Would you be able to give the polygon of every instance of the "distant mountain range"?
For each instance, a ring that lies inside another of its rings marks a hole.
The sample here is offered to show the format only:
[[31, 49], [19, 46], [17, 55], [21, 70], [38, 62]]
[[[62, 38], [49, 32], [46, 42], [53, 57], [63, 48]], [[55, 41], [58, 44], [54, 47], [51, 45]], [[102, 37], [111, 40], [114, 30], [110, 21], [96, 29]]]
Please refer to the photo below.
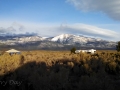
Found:
[[76, 47], [78, 49], [86, 49], [90, 48], [99, 49], [115, 49], [116, 43], [116, 42], [104, 40], [96, 38], [92, 38], [79, 35], [80, 36], [69, 34], [63, 34], [53, 37], [42, 37], [38, 35], [34, 34], [35, 35], [26, 35], [18, 34], [20, 35], [16, 35], [0, 36], [0, 44], [1, 48], [12, 48], [25, 49], [29, 49], [27, 50], [32, 49], [30, 50], [35, 49], [42, 49], [49, 50], [47, 49], [52, 50], [68, 50], [73, 47]]

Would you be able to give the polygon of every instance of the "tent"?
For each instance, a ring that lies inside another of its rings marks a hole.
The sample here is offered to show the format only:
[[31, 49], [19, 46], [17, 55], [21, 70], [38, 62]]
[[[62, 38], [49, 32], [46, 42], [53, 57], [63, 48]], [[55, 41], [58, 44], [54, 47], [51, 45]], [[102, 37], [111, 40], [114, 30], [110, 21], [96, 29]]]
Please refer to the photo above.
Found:
[[20, 51], [13, 49], [9, 49], [11, 50], [5, 51], [11, 54], [13, 54], [18, 53], [19, 55]]

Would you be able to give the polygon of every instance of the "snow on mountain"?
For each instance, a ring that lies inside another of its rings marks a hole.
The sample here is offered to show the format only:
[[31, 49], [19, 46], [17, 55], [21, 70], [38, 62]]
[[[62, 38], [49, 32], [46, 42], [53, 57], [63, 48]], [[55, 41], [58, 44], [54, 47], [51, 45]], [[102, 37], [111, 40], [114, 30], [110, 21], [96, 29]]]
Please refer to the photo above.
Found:
[[51, 41], [62, 43], [70, 43], [68, 44], [73, 43], [77, 43], [84, 44], [90, 42], [100, 41], [102, 39], [89, 38], [90, 37], [78, 36], [70, 34], [62, 34], [57, 36], [56, 36], [51, 39]]
[[23, 44], [31, 42], [44, 41], [46, 39], [39, 36], [21, 36], [23, 37], [20, 36], [16, 37], [18, 36], [12, 37], [13, 36], [9, 37], [11, 36], [4, 38], [1, 39], [3, 40], [0, 40], [0, 42], [5, 44], [10, 45]]
[[27, 42], [32, 41], [43, 41], [44, 39], [44, 38], [37, 36], [31, 36], [33, 37], [28, 37], [18, 38], [19, 41], [23, 41]]
[[62, 47], [65, 45], [74, 45], [90, 47], [99, 47], [106, 48], [106, 47], [108, 48], [115, 47], [116, 43], [117, 42], [108, 41], [96, 38], [92, 38], [79, 35], [77, 36], [78, 35], [66, 34], [62, 34], [54, 37], [42, 37], [37, 35], [27, 36], [22, 35], [14, 36], [8, 36], [4, 37], [0, 36], [0, 43], [2, 43], [8, 45], [15, 45], [24, 44], [28, 45], [26, 44], [30, 45], [29, 44], [31, 45], [32, 43], [36, 44], [36, 43], [38, 44], [39, 42], [39, 46], [43, 43], [45, 44], [41, 46], [44, 47], [49, 43], [49, 47], [58, 46], [59, 48], [59, 45], [62, 45]]
[[52, 41], [56, 41], [60, 40], [61, 42], [65, 40], [71, 36], [72, 35], [66, 34], [61, 34], [61, 35], [53, 37], [51, 40]]

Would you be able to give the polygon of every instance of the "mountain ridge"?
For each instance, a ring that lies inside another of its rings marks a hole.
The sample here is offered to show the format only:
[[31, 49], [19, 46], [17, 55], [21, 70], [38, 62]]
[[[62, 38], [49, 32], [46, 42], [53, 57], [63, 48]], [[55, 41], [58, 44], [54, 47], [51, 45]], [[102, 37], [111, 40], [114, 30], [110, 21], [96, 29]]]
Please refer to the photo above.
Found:
[[60, 35], [53, 37], [42, 37], [38, 35], [18, 35], [17, 37], [17, 35], [2, 37], [4, 36], [0, 36], [0, 43], [8, 46], [17, 46], [15, 47], [19, 46], [17, 47], [23, 46], [27, 47], [28, 46], [32, 48], [33, 47], [35, 48], [36, 45], [36, 49], [46, 49], [51, 47], [51, 49], [56, 48], [56, 49], [59, 48], [64, 48], [62, 49], [69, 47], [69, 48], [73, 46], [80, 48], [82, 47], [91, 48], [104, 48], [102, 49], [109, 48], [115, 48], [116, 44], [116, 42], [110, 41], [105, 40], [97, 38], [92, 38], [78, 35], [68, 34], [60, 34]]

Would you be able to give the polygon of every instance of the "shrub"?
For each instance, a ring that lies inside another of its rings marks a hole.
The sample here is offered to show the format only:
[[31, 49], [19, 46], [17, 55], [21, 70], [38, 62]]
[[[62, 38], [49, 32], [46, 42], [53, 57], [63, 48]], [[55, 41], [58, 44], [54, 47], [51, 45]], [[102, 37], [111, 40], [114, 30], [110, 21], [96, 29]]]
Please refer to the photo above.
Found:
[[74, 46], [70, 51], [72, 51], [70, 52], [75, 54], [76, 48]]
[[[29, 90], [27, 89], [34, 90], [74, 90], [72, 89], [79, 90], [119, 90], [120, 86], [118, 81], [120, 80], [119, 75], [120, 77], [120, 52], [106, 52], [105, 50], [104, 54], [101, 54], [101, 52], [97, 53], [97, 55], [91, 55], [86, 53], [72, 54], [71, 56], [69, 51], [33, 51], [29, 52], [23, 52], [22, 55], [14, 55], [10, 56], [8, 53], [4, 53], [6, 54], [0, 56], [0, 81], [6, 81], [10, 79], [11, 80], [22, 81], [21, 87], [17, 87], [9, 85], [7, 89], [3, 89], [6, 90], [12, 90], [16, 89], [21, 90]], [[70, 53], [75, 53], [76, 48], [72, 48], [71, 50], [72, 52]], [[2, 89], [1, 86], [0, 89]]]
[[119, 40], [118, 45], [116, 45], [116, 49], [119, 53], [120, 49], [120, 42]]

